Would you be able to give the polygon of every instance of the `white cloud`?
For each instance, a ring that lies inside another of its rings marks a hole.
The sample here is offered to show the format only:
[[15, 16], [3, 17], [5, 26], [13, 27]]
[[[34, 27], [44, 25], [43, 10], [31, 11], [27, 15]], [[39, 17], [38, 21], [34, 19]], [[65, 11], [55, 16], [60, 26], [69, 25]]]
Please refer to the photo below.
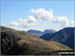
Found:
[[73, 19], [70, 23], [71, 28], [72, 27], [75, 27], [75, 21]]
[[34, 17], [35, 16], [29, 16], [25, 19], [21, 19], [20, 17], [19, 22], [22, 24], [20, 25], [26, 26], [30, 26], [35, 25], [37, 21]]
[[7, 26], [4, 24], [0, 24], [0, 26]]
[[10, 25], [15, 26], [19, 26], [21, 24], [17, 23], [19, 22], [13, 21], [10, 23]]
[[33, 14], [33, 16], [28, 16], [28, 17], [24, 19], [20, 18], [18, 19], [19, 21], [19, 23], [15, 21], [12, 21], [10, 24], [10, 25], [15, 26], [21, 26], [25, 27], [23, 26], [28, 27], [34, 25], [36, 25], [37, 21], [37, 19], [48, 20], [48, 21], [52, 19], [53, 17], [54, 19], [53, 13], [51, 8], [50, 11], [48, 11], [43, 8], [40, 8], [36, 10], [35, 9], [31, 9], [31, 11]]
[[19, 18], [19, 22], [24, 23], [26, 22], [21, 18]]
[[63, 27], [69, 26], [69, 22], [68, 18], [63, 16], [61, 16], [57, 17], [54, 21], [54, 23], [56, 23]]
[[74, 21], [69, 21], [69, 19], [67, 17], [63, 16], [59, 16], [54, 19], [54, 17], [52, 9], [49, 10], [49, 11], [43, 8], [39, 8], [39, 9], [34, 10], [36, 9], [31, 9], [31, 12], [33, 16], [28, 16], [28, 17], [24, 19], [20, 18], [18, 19], [19, 23], [15, 21], [12, 21], [10, 24], [10, 25], [15, 26], [20, 26], [24, 28], [16, 28], [14, 29], [19, 29], [20, 30], [25, 28], [26, 26], [26, 28], [30, 26], [36, 25], [38, 19], [50, 21], [53, 21], [53, 23], [57, 23], [57, 26], [59, 23], [60, 26], [64, 28], [65, 27], [71, 26], [72, 28], [74, 25]]
[[48, 20], [52, 20], [50, 19], [54, 18], [52, 9], [49, 10], [51, 11], [48, 11], [43, 8], [40, 8], [36, 10], [35, 9], [31, 9], [31, 11], [36, 19]]
[[29, 23], [33, 23], [37, 22], [35, 18], [36, 17], [30, 16], [27, 18], [27, 22]]
[[37, 20], [36, 20], [34, 16], [29, 16], [25, 19], [19, 18], [18, 21], [20, 22], [13, 21], [9, 24], [13, 26], [14, 26], [27, 27], [34, 25], [36, 25]]
[[17, 27], [13, 28], [13, 29], [21, 31], [23, 31], [27, 28], [20, 28], [22, 27], [18, 28], [20, 27]]

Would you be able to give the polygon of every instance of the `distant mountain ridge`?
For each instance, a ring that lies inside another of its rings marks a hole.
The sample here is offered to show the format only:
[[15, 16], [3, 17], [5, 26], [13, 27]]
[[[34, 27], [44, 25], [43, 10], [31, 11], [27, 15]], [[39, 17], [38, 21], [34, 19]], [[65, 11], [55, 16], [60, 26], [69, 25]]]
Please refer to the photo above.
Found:
[[41, 36], [43, 33], [39, 30], [31, 30], [33, 29], [29, 30], [26, 32], [32, 34], [36, 36]]
[[56, 31], [51, 29], [47, 29], [42, 32], [43, 31], [37, 30], [31, 30], [33, 29], [29, 30], [26, 32], [37, 36], [38, 36], [38, 37], [46, 33], [55, 33]]
[[51, 29], [47, 29], [43, 31], [44, 35], [46, 33], [55, 33], [56, 31]]
[[57, 32], [56, 32], [51, 35], [51, 33], [49, 33], [45, 34], [40, 37], [41, 38], [48, 41], [55, 41], [66, 45], [69, 46], [69, 47], [74, 49], [74, 31], [75, 27], [69, 27], [62, 29]]

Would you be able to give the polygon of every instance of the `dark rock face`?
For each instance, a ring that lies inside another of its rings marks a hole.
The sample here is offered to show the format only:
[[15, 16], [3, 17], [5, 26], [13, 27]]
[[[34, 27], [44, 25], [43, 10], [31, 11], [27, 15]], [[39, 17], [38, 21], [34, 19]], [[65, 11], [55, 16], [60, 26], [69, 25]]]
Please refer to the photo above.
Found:
[[[10, 31], [7, 31], [7, 32], [1, 32], [1, 51], [2, 51], [2, 54], [13, 54], [15, 52], [15, 49], [13, 49], [16, 46], [16, 49], [17, 49], [17, 46], [19, 46], [17, 45], [17, 41], [20, 40], [20, 38], [16, 38], [16, 36], [14, 36], [14, 34], [11, 32]], [[14, 51], [13, 50], [14, 50]], [[13, 51], [13, 52], [12, 51]]]
[[74, 26], [72, 29], [72, 27], [68, 27], [66, 28], [65, 28], [59, 31], [52, 34], [53, 33], [48, 33], [41, 36], [40, 38], [44, 39], [45, 40], [51, 41], [55, 41], [63, 44], [68, 46], [73, 49], [74, 49], [74, 28], [75, 30]]
[[[68, 46], [73, 49], [74, 49], [74, 30], [75, 28], [63, 28], [65, 29], [58, 31], [60, 32], [55, 33], [52, 40], [55, 41], [56, 41], [63, 44]], [[55, 40], [56, 37], [57, 40]]]
[[50, 38], [51, 40], [54, 33], [47, 33], [39, 37], [45, 40], [50, 41]]

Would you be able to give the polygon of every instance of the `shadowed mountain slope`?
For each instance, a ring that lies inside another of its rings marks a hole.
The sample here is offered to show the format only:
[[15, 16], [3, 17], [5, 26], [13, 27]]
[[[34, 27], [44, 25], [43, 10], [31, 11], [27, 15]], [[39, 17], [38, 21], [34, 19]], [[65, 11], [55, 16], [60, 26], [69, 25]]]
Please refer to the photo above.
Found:
[[39, 37], [45, 40], [50, 41], [50, 39], [54, 38], [52, 37], [54, 33], [47, 33]]
[[69, 46], [69, 47], [74, 49], [74, 30], [75, 28], [73, 27], [68, 27], [66, 28], [65, 28], [59, 31], [52, 34], [53, 33], [48, 33], [41, 36], [40, 38], [42, 38], [42, 39], [50, 41], [50, 40], [53, 41], [61, 43], [66, 45]]

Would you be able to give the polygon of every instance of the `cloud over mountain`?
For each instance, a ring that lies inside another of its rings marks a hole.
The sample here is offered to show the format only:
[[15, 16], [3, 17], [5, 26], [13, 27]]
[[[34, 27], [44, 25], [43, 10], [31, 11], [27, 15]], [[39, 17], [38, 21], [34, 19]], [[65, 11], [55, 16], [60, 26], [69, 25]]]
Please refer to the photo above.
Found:
[[35, 25], [37, 21], [34, 16], [28, 16], [28, 17], [24, 19], [20, 18], [17, 20], [20, 22], [12, 21], [10, 24], [10, 25], [15, 26], [26, 26], [26, 27], [30, 26]]
[[43, 8], [40, 8], [36, 10], [35, 9], [31, 9], [31, 11], [36, 19], [47, 20], [52, 20], [50, 19], [54, 18], [53, 12], [51, 8], [50, 11], [47, 11], [47, 10]]
[[55, 18], [57, 19], [54, 20], [54, 23], [56, 23], [60, 25], [62, 27], [69, 26], [69, 21], [67, 17], [63, 16], [59, 16]]
[[21, 24], [17, 23], [19, 22], [13, 21], [10, 23], [10, 25], [15, 26], [19, 26]]
[[70, 22], [70, 26], [73, 27], [75, 26], [75, 20], [73, 20]]
[[47, 10], [43, 8], [40, 8], [36, 10], [35, 9], [31, 9], [31, 11], [33, 15], [34, 16], [28, 16], [28, 17], [24, 19], [20, 18], [19, 17], [18, 22], [14, 21], [11, 22], [10, 25], [15, 26], [20, 26], [18, 25], [27, 27], [31, 26], [36, 25], [37, 21], [37, 19], [46, 20], [48, 21], [54, 18], [53, 12], [51, 8], [50, 11], [47, 11]]
[[74, 27], [75, 22], [74, 24], [75, 21], [73, 20], [70, 21], [67, 17], [63, 16], [59, 16], [55, 18], [53, 22], [53, 23], [57, 23], [58, 24], [62, 27]]
[[19, 21], [21, 24], [21, 25], [28, 26], [35, 25], [37, 21], [34, 17], [35, 16], [29, 16], [25, 19], [20, 18]]
[[54, 16], [52, 9], [48, 10], [44, 9], [46, 8], [33, 9], [34, 8], [30, 9], [31, 14], [30, 15], [29, 14], [27, 18], [23, 19], [24, 18], [19, 18], [18, 21], [19, 22], [13, 21], [9, 24], [13, 26], [18, 26], [27, 27], [25, 28], [32, 26], [37, 25], [37, 24], [40, 19], [43, 23], [43, 21], [48, 21], [58, 26], [61, 25], [59, 26], [64, 28], [65, 27], [70, 27], [68, 26], [73, 27], [74, 27], [74, 20], [71, 20], [71, 21], [65, 16], [59, 16], [61, 15], [57, 16]]

